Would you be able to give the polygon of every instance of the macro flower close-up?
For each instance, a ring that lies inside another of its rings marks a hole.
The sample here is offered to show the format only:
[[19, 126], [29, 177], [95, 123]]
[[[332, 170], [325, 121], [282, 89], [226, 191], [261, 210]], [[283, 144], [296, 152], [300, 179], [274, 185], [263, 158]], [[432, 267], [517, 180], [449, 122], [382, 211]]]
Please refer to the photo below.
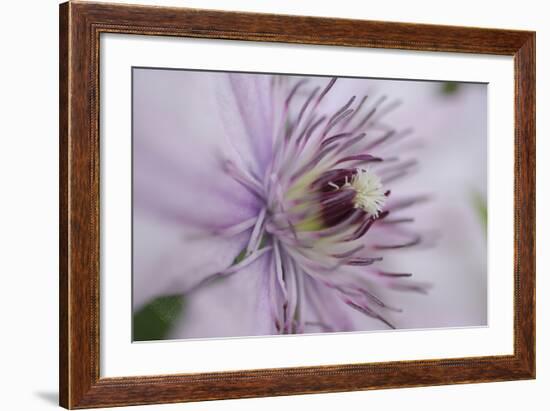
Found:
[[486, 195], [486, 93], [484, 85], [455, 83], [133, 68], [133, 272], [134, 340], [273, 335], [486, 325], [485, 199]]

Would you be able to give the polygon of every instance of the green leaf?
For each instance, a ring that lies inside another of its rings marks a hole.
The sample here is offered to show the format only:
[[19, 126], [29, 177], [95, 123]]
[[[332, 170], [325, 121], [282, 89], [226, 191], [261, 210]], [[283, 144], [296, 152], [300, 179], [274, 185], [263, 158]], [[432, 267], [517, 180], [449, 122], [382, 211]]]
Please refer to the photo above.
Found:
[[246, 248], [242, 250], [235, 258], [232, 264], [233, 265], [237, 264], [243, 260], [246, 256]]
[[164, 296], [156, 299], [135, 313], [133, 317], [133, 341], [144, 341], [161, 340], [165, 339], [168, 333], [171, 329], [175, 320], [179, 318], [183, 310], [184, 300], [182, 296]]
[[441, 93], [447, 96], [451, 95], [456, 94], [459, 89], [460, 85], [460, 83], [454, 82], [446, 82], [441, 85]]
[[475, 209], [479, 218], [480, 222], [483, 226], [485, 233], [487, 232], [487, 225], [488, 221], [487, 204], [486, 200], [478, 191], [474, 191], [472, 195], [472, 202]]

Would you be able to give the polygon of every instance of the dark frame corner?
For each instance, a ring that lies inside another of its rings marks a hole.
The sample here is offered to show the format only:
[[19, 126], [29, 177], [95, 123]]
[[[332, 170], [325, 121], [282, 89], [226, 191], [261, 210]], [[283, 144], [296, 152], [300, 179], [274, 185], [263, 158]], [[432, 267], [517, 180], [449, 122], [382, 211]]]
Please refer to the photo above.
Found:
[[[268, 396], [512, 380], [535, 378], [535, 32], [337, 19], [212, 11], [193, 9], [69, 2], [60, 5], [60, 336], [60, 405], [67, 408], [83, 408]], [[325, 45], [491, 54], [513, 56], [515, 64], [515, 157], [514, 355], [502, 356], [294, 368], [146, 377], [100, 378], [99, 367], [99, 109], [99, 58], [100, 34], [108, 32], [148, 35], [284, 42]]]

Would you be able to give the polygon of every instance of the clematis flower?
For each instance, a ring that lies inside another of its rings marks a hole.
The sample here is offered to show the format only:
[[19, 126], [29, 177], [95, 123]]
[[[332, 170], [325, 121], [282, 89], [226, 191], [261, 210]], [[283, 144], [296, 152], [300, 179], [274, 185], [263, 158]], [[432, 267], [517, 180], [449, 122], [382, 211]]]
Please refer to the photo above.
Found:
[[[265, 75], [188, 72], [180, 90], [182, 72], [165, 71], [153, 81], [141, 81], [134, 91], [134, 310], [159, 295], [184, 295], [186, 304], [184, 317], [173, 333], [174, 337], [211, 337], [348, 331], [397, 327], [390, 318], [405, 309], [387, 304], [382, 296], [391, 290], [425, 293], [428, 285], [411, 281], [407, 266], [398, 271], [385, 271], [383, 261], [399, 251], [420, 245], [423, 238], [414, 225], [414, 207], [428, 198], [419, 187], [407, 194], [393, 188], [416, 167], [414, 134], [408, 125], [385, 123], [386, 116], [400, 105], [399, 101], [365, 92], [345, 96], [336, 88], [342, 80]], [[134, 82], [148, 70], [137, 70]], [[202, 96], [189, 104], [188, 96]]]

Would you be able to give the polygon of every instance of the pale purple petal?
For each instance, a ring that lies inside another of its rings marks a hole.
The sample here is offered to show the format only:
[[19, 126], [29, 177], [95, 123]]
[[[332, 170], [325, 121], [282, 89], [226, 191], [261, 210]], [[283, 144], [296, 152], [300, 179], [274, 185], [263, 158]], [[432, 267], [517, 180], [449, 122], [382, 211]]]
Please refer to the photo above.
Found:
[[275, 110], [273, 106], [273, 77], [268, 75], [231, 73], [225, 75], [227, 80], [218, 82], [217, 93], [219, 105], [217, 112], [221, 119], [224, 127], [224, 135], [229, 144], [234, 148], [236, 161], [238, 161], [253, 174], [261, 178], [271, 161], [275, 128]]
[[231, 238], [225, 238], [218, 236], [205, 236], [202, 232], [184, 227], [166, 224], [139, 214], [134, 225], [133, 241], [133, 303], [134, 309], [138, 309], [142, 306], [156, 297], [166, 295], [180, 295], [188, 289], [199, 283], [206, 277], [229, 267], [246, 245], [247, 236], [242, 234]]
[[134, 206], [172, 224], [202, 224], [219, 228], [229, 226], [256, 215], [259, 207], [257, 197], [236, 181], [224, 169], [224, 156], [230, 148], [224, 138], [225, 132], [219, 121], [213, 121], [217, 105], [214, 88], [217, 84], [226, 82], [221, 73], [204, 74], [185, 71], [142, 70], [136, 69], [134, 73], [133, 139], [134, 187]]
[[306, 275], [304, 276], [306, 305], [305, 314], [306, 327], [305, 332], [308, 333], [322, 331], [329, 331], [333, 332], [344, 331], [352, 331], [354, 327], [352, 319], [352, 310], [344, 304], [338, 293]]
[[205, 286], [185, 297], [184, 306], [184, 313], [170, 334], [170, 338], [198, 338], [266, 335], [277, 334], [270, 308], [269, 268], [272, 264], [271, 253], [268, 253], [233, 275], [220, 279]]

